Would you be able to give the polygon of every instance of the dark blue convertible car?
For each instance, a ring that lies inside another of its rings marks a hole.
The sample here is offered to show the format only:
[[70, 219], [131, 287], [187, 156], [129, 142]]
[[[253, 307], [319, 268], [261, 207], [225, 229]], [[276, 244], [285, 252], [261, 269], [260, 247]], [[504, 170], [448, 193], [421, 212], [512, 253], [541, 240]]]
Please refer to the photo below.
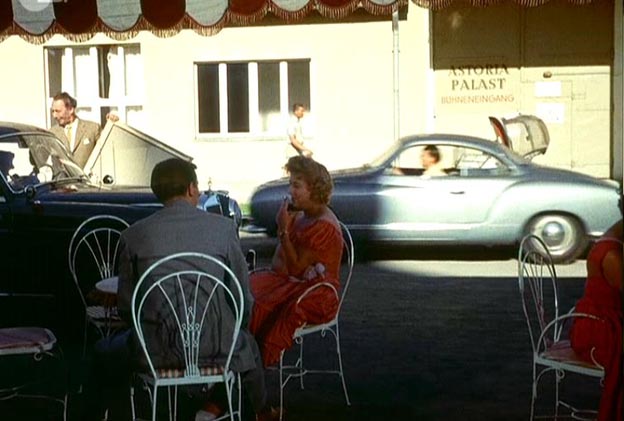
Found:
[[[97, 214], [113, 214], [131, 223], [152, 213], [161, 206], [149, 188], [151, 172], [155, 164], [167, 158], [174, 157], [191, 160], [188, 156], [126, 125], [110, 122], [106, 125], [89, 161], [84, 169], [77, 166], [60, 140], [46, 130], [23, 124], [0, 122], [0, 266], [2, 270], [0, 281], [0, 308], [6, 308], [7, 303], [17, 304], [18, 309], [47, 308], [51, 311], [57, 311], [68, 291], [74, 287], [68, 272], [67, 255], [69, 242], [73, 232], [84, 219]], [[240, 223], [241, 212], [237, 203], [224, 192], [209, 190], [202, 194], [199, 205], [207, 211], [219, 213], [234, 218]], [[24, 314], [16, 315], [14, 311], [8, 315], [3, 313], [3, 324], [11, 323], [10, 318], [14, 316], [17, 322], [24, 323]]]

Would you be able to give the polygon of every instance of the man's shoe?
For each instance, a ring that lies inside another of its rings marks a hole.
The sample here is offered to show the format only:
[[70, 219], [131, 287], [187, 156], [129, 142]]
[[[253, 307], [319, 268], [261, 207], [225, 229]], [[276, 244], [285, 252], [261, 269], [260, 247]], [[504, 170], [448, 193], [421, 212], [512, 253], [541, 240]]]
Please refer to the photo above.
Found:
[[[256, 421], [276, 421], [280, 419], [280, 410], [279, 408], [269, 407], [269, 408], [256, 415]], [[282, 415], [284, 413], [283, 409], [282, 411]]]

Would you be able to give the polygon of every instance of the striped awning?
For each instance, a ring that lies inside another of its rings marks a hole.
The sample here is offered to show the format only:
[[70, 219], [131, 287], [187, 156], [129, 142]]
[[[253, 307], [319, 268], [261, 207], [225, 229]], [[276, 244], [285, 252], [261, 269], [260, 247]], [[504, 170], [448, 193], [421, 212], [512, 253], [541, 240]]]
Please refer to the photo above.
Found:
[[[469, 6], [476, 7], [485, 7], [499, 3], [503, 0], [412, 0], [413, 3], [424, 8], [427, 8], [436, 10], [445, 8], [455, 3], [463, 3]], [[510, 0], [522, 7], [534, 7], [542, 5], [552, 0]], [[593, 0], [568, 0], [569, 3], [580, 5], [591, 4]]]
[[243, 26], [253, 24], [272, 14], [288, 23], [299, 21], [311, 13], [315, 13], [327, 19], [341, 19], [358, 10], [374, 15], [389, 15], [400, 7], [407, 6], [408, 0], [0, 0], [0, 41], [11, 35], [18, 35], [33, 43], [42, 43], [55, 34], [61, 34], [73, 41], [86, 41], [98, 33], [103, 33], [114, 39], [123, 40], [134, 37], [142, 30], [150, 31], [159, 36], [171, 36], [183, 29], [191, 29], [203, 35], [211, 35], [228, 26]]
[[[253, 25], [271, 14], [289, 24], [300, 21], [312, 13], [327, 19], [342, 19], [359, 10], [372, 15], [390, 15], [393, 11], [407, 6], [409, 0], [0, 0], [0, 41], [11, 35], [17, 35], [33, 43], [42, 43], [55, 34], [62, 34], [71, 41], [85, 42], [97, 33], [103, 33], [116, 40], [125, 40], [136, 36], [139, 31], [146, 30], [163, 37], [173, 35], [184, 29], [191, 29], [203, 35], [213, 35], [225, 27]], [[460, 1], [468, 6], [484, 7], [502, 0], [411, 0], [415, 5], [438, 10]], [[543, 4], [550, 0], [512, 0], [521, 6], [533, 7]], [[588, 4], [593, 0], [567, 0], [576, 4]]]

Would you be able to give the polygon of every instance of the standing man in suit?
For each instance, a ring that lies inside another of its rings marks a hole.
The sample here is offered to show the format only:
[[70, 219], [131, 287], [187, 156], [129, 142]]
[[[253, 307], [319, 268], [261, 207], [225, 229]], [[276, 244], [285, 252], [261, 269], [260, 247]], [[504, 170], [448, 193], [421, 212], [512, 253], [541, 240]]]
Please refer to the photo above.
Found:
[[54, 96], [52, 106], [52, 115], [58, 124], [49, 130], [62, 140], [75, 161], [79, 166], [84, 168], [101, 132], [101, 128], [99, 124], [90, 121], [79, 119], [75, 111], [77, 104], [77, 100], [64, 91]]
[[[247, 328], [253, 302], [248, 283], [247, 265], [241, 249], [236, 226], [231, 219], [197, 209], [200, 194], [194, 164], [178, 158], [173, 158], [158, 163], [154, 168], [151, 178], [151, 189], [165, 207], [155, 213], [129, 227], [122, 233], [120, 241], [118, 311], [123, 320], [132, 325], [131, 300], [134, 289], [141, 275], [156, 261], [174, 253], [192, 251], [208, 254], [220, 259], [229, 267], [239, 280], [243, 294], [243, 323], [231, 363], [232, 369], [241, 374], [243, 388], [257, 416], [257, 420], [265, 421], [279, 418], [279, 413], [267, 405], [267, 399], [262, 362], [257, 344]], [[92, 415], [101, 416], [107, 402], [121, 385], [122, 395], [127, 396], [127, 388], [122, 387], [125, 380], [119, 376], [131, 371], [131, 364], [140, 364], [143, 354], [130, 330], [99, 341], [96, 345], [93, 369], [97, 379], [104, 380], [99, 389], [86, 389], [88, 406], [95, 409], [99, 405], [99, 411]], [[164, 324], [144, 331], [146, 341], [161, 352], [152, 355], [156, 367], [176, 367], [181, 363], [172, 351], [175, 347], [175, 335], [167, 334]], [[162, 307], [156, 302], [147, 306], [143, 315], [158, 321]], [[233, 313], [226, 302], [221, 302], [220, 317], [234, 326]], [[228, 335], [224, 333], [218, 355], [224, 355], [229, 346]], [[216, 402], [207, 402], [208, 408], [220, 414], [223, 407]], [[200, 359], [216, 358], [214, 355], [200, 355]], [[201, 347], [212, 353], [214, 347]]]

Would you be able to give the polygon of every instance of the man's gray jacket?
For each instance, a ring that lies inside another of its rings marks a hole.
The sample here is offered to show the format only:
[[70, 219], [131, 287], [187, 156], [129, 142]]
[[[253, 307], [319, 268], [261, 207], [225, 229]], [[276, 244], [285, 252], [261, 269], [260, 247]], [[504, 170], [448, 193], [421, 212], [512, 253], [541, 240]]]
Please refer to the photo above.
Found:
[[[253, 299], [249, 289], [247, 266], [240, 245], [235, 223], [228, 218], [200, 210], [184, 200], [178, 200], [148, 217], [135, 223], [122, 233], [120, 244], [118, 309], [121, 317], [132, 327], [131, 306], [132, 293], [141, 275], [156, 261], [173, 253], [186, 252], [197, 252], [210, 255], [220, 260], [228, 266], [239, 280], [243, 293], [244, 306], [241, 332], [232, 359], [231, 368], [240, 373], [255, 368], [255, 355], [257, 348], [254, 338], [247, 330]], [[157, 368], [180, 368], [184, 366], [181, 360], [178, 335], [174, 328], [170, 312], [162, 302], [151, 300], [146, 303], [145, 317], [148, 322], [145, 332], [146, 342], [150, 345], [153, 362]], [[220, 327], [212, 337], [203, 334], [200, 352], [200, 365], [222, 364], [231, 343], [234, 321], [230, 303], [222, 296], [218, 298], [219, 305], [218, 314], [210, 314], [206, 323], [217, 323]], [[189, 268], [185, 265], [166, 268], [172, 271]], [[142, 359], [143, 355], [137, 342], [136, 349]], [[207, 294], [200, 295], [200, 299], [206, 298]], [[227, 285], [229, 278], [224, 278]], [[177, 297], [178, 302], [183, 302]]]

